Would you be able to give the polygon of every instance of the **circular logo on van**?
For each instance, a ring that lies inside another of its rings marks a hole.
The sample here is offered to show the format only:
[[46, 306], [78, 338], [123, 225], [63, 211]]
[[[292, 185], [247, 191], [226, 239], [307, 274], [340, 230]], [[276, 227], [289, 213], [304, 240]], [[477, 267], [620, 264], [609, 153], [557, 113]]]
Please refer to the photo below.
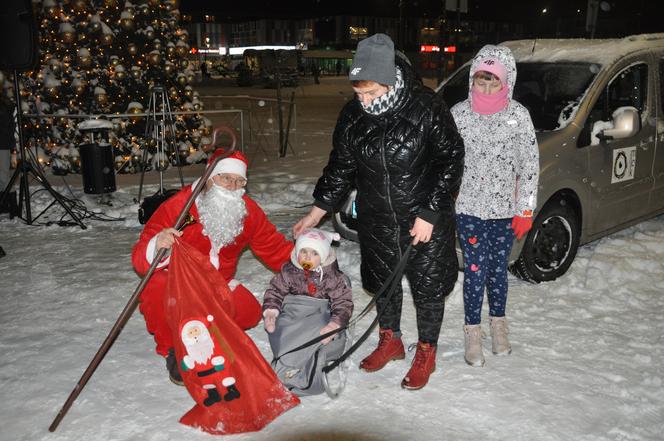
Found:
[[627, 170], [627, 160], [626, 156], [624, 152], [620, 152], [616, 157], [614, 165], [614, 176], [619, 179], [624, 177]]

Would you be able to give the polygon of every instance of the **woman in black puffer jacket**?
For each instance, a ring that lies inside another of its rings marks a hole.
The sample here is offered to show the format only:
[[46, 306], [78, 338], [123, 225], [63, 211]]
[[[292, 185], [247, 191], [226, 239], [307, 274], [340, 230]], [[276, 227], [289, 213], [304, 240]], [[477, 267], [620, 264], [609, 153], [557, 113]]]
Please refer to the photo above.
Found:
[[[358, 98], [346, 104], [340, 114], [333, 137], [333, 151], [314, 192], [314, 208], [293, 228], [296, 236], [304, 229], [315, 226], [326, 213], [338, 209], [354, 186], [358, 191], [356, 200], [358, 233], [362, 258], [361, 269], [363, 288], [374, 294], [394, 270], [409, 242], [416, 244], [405, 271], [416, 307], [419, 343], [413, 364], [402, 384], [403, 388], [418, 389], [424, 386], [435, 366], [435, 352], [443, 317], [445, 298], [455, 286], [458, 268], [455, 247], [454, 196], [459, 189], [463, 167], [464, 147], [451, 115], [442, 99], [424, 86], [407, 63], [399, 57], [395, 59], [392, 41], [385, 34], [376, 34], [360, 43], [350, 71], [350, 78]], [[400, 329], [402, 293], [399, 286], [390, 303], [378, 302], [379, 309], [386, 308], [380, 320], [380, 335], [378, 348], [361, 363], [360, 368], [374, 372], [392, 360], [405, 358]]]

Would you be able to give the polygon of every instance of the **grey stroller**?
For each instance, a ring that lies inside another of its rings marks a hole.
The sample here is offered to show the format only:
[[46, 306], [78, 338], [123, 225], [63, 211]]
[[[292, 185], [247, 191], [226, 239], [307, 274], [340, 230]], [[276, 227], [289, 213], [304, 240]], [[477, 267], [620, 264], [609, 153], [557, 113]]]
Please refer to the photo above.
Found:
[[352, 345], [352, 329], [348, 328], [338, 333], [328, 344], [324, 345], [319, 341], [312, 344], [307, 344], [319, 337], [319, 330], [329, 322], [330, 316], [329, 301], [302, 295], [289, 295], [284, 300], [281, 313], [277, 318], [275, 331], [269, 335], [269, 340], [274, 356], [272, 366], [282, 383], [291, 391], [300, 396], [316, 395], [325, 392], [330, 398], [337, 398], [344, 389], [347, 377], [348, 363], [346, 360], [328, 373], [323, 369], [339, 358]]

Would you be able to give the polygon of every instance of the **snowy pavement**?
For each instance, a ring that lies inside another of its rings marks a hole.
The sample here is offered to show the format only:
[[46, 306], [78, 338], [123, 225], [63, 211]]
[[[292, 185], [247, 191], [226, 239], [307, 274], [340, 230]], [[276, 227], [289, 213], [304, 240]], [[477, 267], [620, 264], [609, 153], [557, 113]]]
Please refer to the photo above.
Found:
[[[472, 368], [463, 361], [461, 277], [453, 294], [449, 297], [435, 372], [426, 388], [416, 392], [402, 390], [399, 385], [413, 354], [372, 375], [359, 371], [357, 364], [377, 342], [375, 334], [352, 356], [347, 388], [335, 402], [323, 396], [304, 398], [301, 405], [285, 413], [261, 432], [230, 437], [234, 440], [302, 441], [307, 440], [499, 440], [620, 441], [661, 440], [664, 429], [664, 217], [659, 217], [581, 248], [569, 274], [554, 282], [534, 286], [511, 278], [508, 308], [513, 354], [505, 358], [490, 355], [490, 338], [484, 344], [487, 361], [483, 368]], [[96, 205], [95, 197], [84, 196], [88, 208], [126, 219], [120, 222], [85, 221], [88, 228], [29, 226], [16, 219], [0, 218], [0, 244], [8, 254], [0, 260], [0, 387], [2, 391], [0, 440], [206, 440], [212, 436], [178, 424], [178, 419], [194, 404], [185, 389], [170, 384], [163, 359], [153, 354], [153, 345], [139, 313], [135, 313], [55, 433], [46, 430], [86, 367], [139, 282], [130, 265], [130, 250], [141, 229], [136, 217], [135, 187], [124, 187], [114, 194], [114, 208]], [[286, 169], [265, 168], [251, 183], [250, 191], [284, 233], [306, 208], [295, 208], [309, 202], [314, 179], [299, 183]], [[370, 300], [360, 287], [358, 246], [344, 240], [338, 251], [341, 268], [351, 277], [357, 312]], [[272, 274], [245, 252], [237, 277], [258, 295], [265, 288]], [[406, 292], [402, 327], [407, 344], [416, 341], [414, 308]], [[260, 326], [249, 333], [265, 356], [270, 357], [266, 335]], [[35, 196], [33, 210], [51, 201], [43, 191]]]

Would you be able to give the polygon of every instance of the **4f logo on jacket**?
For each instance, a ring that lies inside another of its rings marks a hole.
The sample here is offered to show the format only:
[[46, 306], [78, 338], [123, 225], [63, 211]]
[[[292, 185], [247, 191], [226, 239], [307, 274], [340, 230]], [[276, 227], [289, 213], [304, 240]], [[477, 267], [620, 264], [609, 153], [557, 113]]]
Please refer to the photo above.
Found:
[[360, 67], [356, 67], [352, 69], [351, 74], [351, 75], [355, 75], [359, 74], [359, 72], [363, 69]]

